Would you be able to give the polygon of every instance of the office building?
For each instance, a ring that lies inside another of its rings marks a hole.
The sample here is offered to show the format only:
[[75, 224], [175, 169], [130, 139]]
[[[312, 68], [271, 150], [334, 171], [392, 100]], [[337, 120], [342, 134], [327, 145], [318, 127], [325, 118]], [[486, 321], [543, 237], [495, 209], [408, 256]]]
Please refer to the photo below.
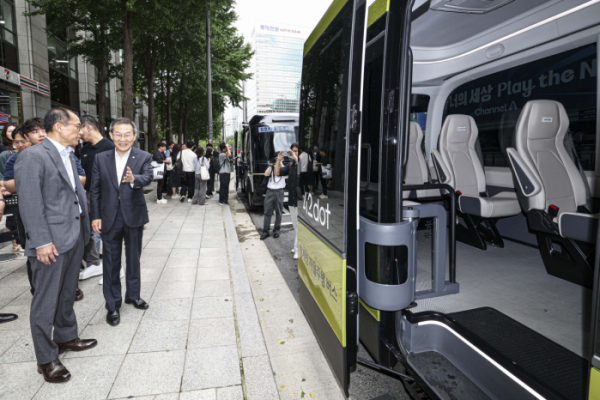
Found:
[[254, 78], [248, 81], [246, 95], [249, 99], [248, 104], [248, 119], [257, 114], [262, 115], [276, 113], [299, 113], [299, 90], [300, 84], [304, 42], [310, 30], [306, 28], [279, 25], [272, 23], [259, 23], [253, 30], [250, 41], [254, 55], [251, 61], [250, 71]]

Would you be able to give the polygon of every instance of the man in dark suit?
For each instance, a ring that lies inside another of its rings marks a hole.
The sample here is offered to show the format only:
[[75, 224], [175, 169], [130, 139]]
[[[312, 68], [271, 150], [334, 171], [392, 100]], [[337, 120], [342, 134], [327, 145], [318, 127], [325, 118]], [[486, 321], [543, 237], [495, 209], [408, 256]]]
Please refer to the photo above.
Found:
[[25, 254], [31, 263], [33, 285], [35, 289], [31, 305], [30, 320], [32, 335], [39, 372], [47, 382], [56, 383], [68, 381], [71, 375], [57, 357], [65, 351], [82, 351], [97, 346], [97, 340], [81, 340], [78, 336], [77, 322], [73, 307], [84, 247], [90, 236], [85, 190], [79, 179], [75, 159], [69, 148], [77, 145], [79, 139], [81, 126], [79, 119], [74, 113], [62, 108], [56, 108], [49, 111], [44, 118], [44, 127], [48, 135], [43, 142], [20, 153], [15, 165], [15, 182], [19, 198], [19, 206], [25, 230], [26, 246]]
[[130, 304], [139, 309], [148, 309], [148, 304], [140, 298], [140, 260], [142, 245], [143, 227], [149, 221], [146, 203], [142, 189], [151, 183], [153, 178], [152, 159], [151, 155], [134, 147], [138, 132], [137, 127], [134, 122], [126, 118], [117, 118], [110, 124], [110, 134], [116, 148], [96, 155], [93, 168], [90, 199], [91, 203], [92, 229], [103, 236], [103, 291], [106, 302], [107, 316], [106, 321], [113, 326], [119, 325], [120, 319], [119, 311], [122, 303], [120, 276], [122, 247], [124, 239], [126, 250], [126, 286], [125, 303]]

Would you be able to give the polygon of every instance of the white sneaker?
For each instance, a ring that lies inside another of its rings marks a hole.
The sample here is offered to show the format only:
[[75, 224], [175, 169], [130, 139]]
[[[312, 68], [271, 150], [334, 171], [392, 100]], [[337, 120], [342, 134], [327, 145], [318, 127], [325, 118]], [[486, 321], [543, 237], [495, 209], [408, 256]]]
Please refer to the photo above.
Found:
[[322, 199], [328, 199], [328, 196], [326, 195], [320, 195], [319, 197]]
[[156, 203], [159, 204], [164, 204], [163, 201], [164, 200], [158, 199], [157, 199]]
[[178, 199], [181, 197], [177, 194], [173, 195], [172, 194], [172, 199]]
[[291, 253], [295, 253], [295, 249], [293, 249], [292, 248]]
[[81, 271], [79, 276], [79, 280], [85, 280], [93, 277], [102, 275], [103, 274], [103, 270], [102, 263], [98, 264], [100, 265], [95, 266], [93, 265], [86, 268], [82, 271]]
[[188, 198], [187, 202], [190, 203], [192, 203], [192, 199]]
[[[125, 273], [123, 269], [121, 269], [120, 274], [120, 279], [121, 279], [125, 277]], [[98, 283], [99, 285], [103, 285], [103, 278], [101, 278]]]
[[167, 199], [164, 198], [161, 200], [162, 204], [167, 204], [168, 203]]
[[293, 255], [293, 259], [296, 260], [298, 260], [299, 256], [298, 257], [298, 253], [296, 253]]

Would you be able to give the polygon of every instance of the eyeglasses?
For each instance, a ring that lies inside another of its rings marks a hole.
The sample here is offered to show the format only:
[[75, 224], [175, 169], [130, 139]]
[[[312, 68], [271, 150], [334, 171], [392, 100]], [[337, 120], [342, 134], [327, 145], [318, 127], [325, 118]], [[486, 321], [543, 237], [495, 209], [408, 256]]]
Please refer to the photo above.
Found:
[[127, 140], [131, 140], [134, 136], [135, 135], [129, 134], [123, 134], [125, 135], [119, 134], [113, 134], [114, 138], [118, 140], [125, 139]]

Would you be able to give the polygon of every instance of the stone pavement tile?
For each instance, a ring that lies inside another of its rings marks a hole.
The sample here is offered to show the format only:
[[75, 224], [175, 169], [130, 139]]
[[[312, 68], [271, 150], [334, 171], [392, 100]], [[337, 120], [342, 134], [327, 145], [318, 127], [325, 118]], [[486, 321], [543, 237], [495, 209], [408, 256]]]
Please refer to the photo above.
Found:
[[132, 396], [141, 396], [155, 394], [179, 392], [180, 388], [184, 365], [185, 355], [185, 351], [181, 350], [165, 352], [128, 354], [125, 359], [108, 398], [116, 398]]
[[182, 391], [186, 391], [211, 388], [241, 384], [241, 377], [237, 346], [225, 346], [212, 348], [192, 349], [187, 351], [186, 364], [181, 387]]
[[237, 344], [235, 327], [233, 318], [208, 318], [204, 319], [191, 321], [187, 348], [190, 349], [194, 348], [215, 347], [220, 346], [235, 345]]
[[33, 340], [29, 329], [28, 332], [15, 341], [13, 345], [8, 349], [4, 353], [0, 358], [0, 363], [4, 364], [7, 363], [17, 363], [34, 361], [36, 360], [35, 353], [33, 345]]
[[212, 257], [214, 256], [209, 257], [203, 256], [205, 257], [200, 257], [198, 264], [199, 269], [200, 268], [228, 268], [229, 264], [227, 258], [225, 257]]
[[[0, 263], [0, 273], [7, 275], [8, 275], [20, 269], [21, 268], [23, 268], [26, 262], [26, 258], [23, 256], [17, 258], [12, 261], [4, 262]], [[2, 253], [7, 253], [3, 251]]]
[[225, 279], [230, 280], [229, 271], [227, 268], [198, 268], [197, 281], [223, 280]]
[[0, 282], [0, 292], [8, 288], [13, 287], [13, 288], [20, 287], [29, 288], [30, 286], [27, 275], [26, 271], [23, 267], [23, 269], [19, 269], [12, 273], [4, 277]]
[[[136, 309], [131, 305], [123, 304], [120, 310], [120, 324], [129, 323], [139, 324], [144, 314], [144, 311]], [[101, 325], [101, 324], [109, 326], [106, 321], [107, 310], [105, 308], [103, 304], [91, 320], [90, 319], [89, 325]], [[143, 290], [143, 285], [142, 288], [142, 298], [144, 297]], [[152, 303], [150, 302], [150, 307], [152, 307]], [[113, 327], [113, 329], [117, 329], [117, 327]]]
[[3, 285], [0, 291], [0, 307], [3, 307], [8, 304], [13, 303], [10, 305], [27, 305], [25, 304], [17, 304], [16, 300], [21, 297], [27, 298], [26, 294], [29, 294], [29, 306], [31, 302], [31, 294], [29, 288], [20, 286], [14, 287], [8, 287]]
[[166, 265], [166, 269], [187, 268], [196, 268], [198, 263], [198, 257], [172, 257], [168, 259]]
[[72, 374], [72, 378], [66, 383], [60, 385], [45, 383], [37, 393], [34, 399], [56, 399], [60, 398], [62, 400], [81, 399], [83, 395], [86, 399], [104, 399], [110, 391], [114, 380], [124, 359], [125, 355], [110, 355], [112, 356], [89, 357], [63, 360], [63, 363]]
[[[160, 269], [164, 268], [168, 259], [168, 251], [169, 250], [165, 249], [165, 254], [160, 256], [154, 254], [144, 258], [142, 257], [140, 261], [141, 270], [148, 269]], [[125, 263], [122, 264], [125, 266]]]
[[141, 257], [142, 260], [146, 258], [151, 258], [154, 256], [163, 257], [169, 253], [168, 251], [163, 248], [159, 248], [151, 246], [147, 246], [143, 249]]
[[157, 351], [185, 349], [187, 343], [189, 320], [179, 321], [168, 321], [142, 320], [129, 350], [129, 353], [157, 352]]
[[133, 397], [134, 396], [129, 396], [125, 399], [146, 400], [178, 400], [179, 398], [179, 394], [178, 392], [176, 393], [170, 393], [157, 395], [147, 396], [139, 396]]
[[16, 400], [31, 399], [43, 384], [44, 382], [43, 378], [38, 374], [36, 362], [25, 362], [27, 363], [0, 364], [0, 397], [4, 400]]
[[148, 268], [142, 267], [140, 273], [141, 271], [141, 282], [147, 282], [158, 281], [162, 273], [163, 269], [164, 268]]
[[88, 325], [79, 336], [83, 339], [95, 339], [99, 342], [95, 348], [82, 352], [75, 352], [69, 351], [62, 355], [60, 359], [113, 355], [126, 355], [136, 332], [138, 324], [124, 321], [116, 327], [112, 327], [105, 322], [100, 324]]
[[186, 392], [181, 392], [178, 400], [217, 400], [217, 389], [207, 389], [205, 390], [194, 391]]
[[244, 398], [242, 386], [228, 386], [230, 387], [218, 388], [217, 391], [217, 400], [243, 400]]
[[30, 330], [30, 323], [29, 319], [30, 311], [30, 306], [12, 306], [8, 305], [0, 309], [0, 313], [13, 313], [18, 315], [18, 319], [14, 321], [7, 323], [0, 324], [0, 332], [4, 331], [19, 330]]
[[267, 400], [271, 399], [275, 400], [279, 400], [278, 390], [275, 383], [273, 372], [270, 365], [268, 355], [253, 357], [247, 357], [243, 358], [243, 366], [246, 388], [247, 400]]
[[200, 249], [195, 249], [175, 248], [173, 249], [172, 249], [170, 254], [170, 258], [193, 258], [197, 259], [198, 258]]
[[14, 344], [22, 337], [29, 334], [31, 330], [18, 330], [14, 331], [7, 331], [0, 334], [0, 357]]
[[176, 268], [172, 269], [168, 269], [164, 271], [159, 281], [159, 285], [163, 282], [195, 282], [196, 278], [196, 270], [192, 268]]
[[153, 299], [148, 310], [147, 309], [142, 320], [150, 320], [171, 321], [176, 320], [189, 320], [192, 306], [192, 298], [187, 298], [185, 299]]
[[[232, 264], [231, 273], [231, 277], [233, 284], [233, 289], [236, 295], [239, 294], [250, 294], [251, 290], [248, 278], [246, 271], [234, 264]], [[243, 262], [241, 264], [243, 267]]]
[[224, 318], [233, 317], [233, 302], [231, 297], [205, 297], [203, 298], [194, 298], [192, 313], [192, 319], [215, 318]]
[[213, 280], [209, 281], [197, 281], [194, 296], [197, 297], [218, 297], [231, 296], [231, 282], [228, 280]]
[[21, 287], [17, 287], [13, 293], [21, 292], [21, 294], [14, 297], [6, 302], [5, 305], [16, 306], [30, 306], [33, 297], [29, 289]]
[[187, 227], [182, 227], [179, 233], [180, 235], [183, 234], [202, 234], [203, 232], [203, 227], [201, 226], [185, 226]]
[[331, 400], [345, 400], [345, 397], [338, 385], [334, 382], [327, 384], [321, 382], [317, 379], [311, 379], [309, 378], [304, 381], [296, 377], [286, 376], [281, 377], [276, 376], [278, 383], [278, 388], [285, 386], [279, 393], [281, 400], [295, 400], [301, 397], [301, 393], [304, 392], [305, 394], [304, 398], [312, 399], [314, 394], [314, 399]]
[[267, 354], [262, 329], [261, 331], [260, 323], [253, 299], [251, 294], [235, 295], [236, 317], [241, 347], [242, 357], [256, 356]]
[[[219, 241], [216, 246], [212, 247], [205, 246], [204, 243], [200, 251], [200, 256], [203, 257], [218, 257], [220, 253], [221, 254], [224, 254], [223, 246], [225, 245], [225, 240], [221, 241]], [[214, 237], [215, 236], [212, 236], [211, 240], [219, 240], [214, 238]], [[203, 242], [206, 240], [207, 236], [205, 235]]]
[[177, 240], [174, 245], [172, 249], [200, 249], [200, 244], [201, 244], [199, 239], [189, 239], [185, 240]]
[[153, 295], [152, 299], [166, 299], [185, 298], [189, 298], [193, 297], [195, 285], [195, 282], [159, 282], [156, 287]]
[[171, 239], [166, 239], [166, 237], [165, 236], [161, 236], [161, 240], [154, 239], [148, 242], [148, 243], [144, 249], [148, 248], [159, 249], [165, 249], [167, 250], [172, 248], [175, 243], [175, 238]]

